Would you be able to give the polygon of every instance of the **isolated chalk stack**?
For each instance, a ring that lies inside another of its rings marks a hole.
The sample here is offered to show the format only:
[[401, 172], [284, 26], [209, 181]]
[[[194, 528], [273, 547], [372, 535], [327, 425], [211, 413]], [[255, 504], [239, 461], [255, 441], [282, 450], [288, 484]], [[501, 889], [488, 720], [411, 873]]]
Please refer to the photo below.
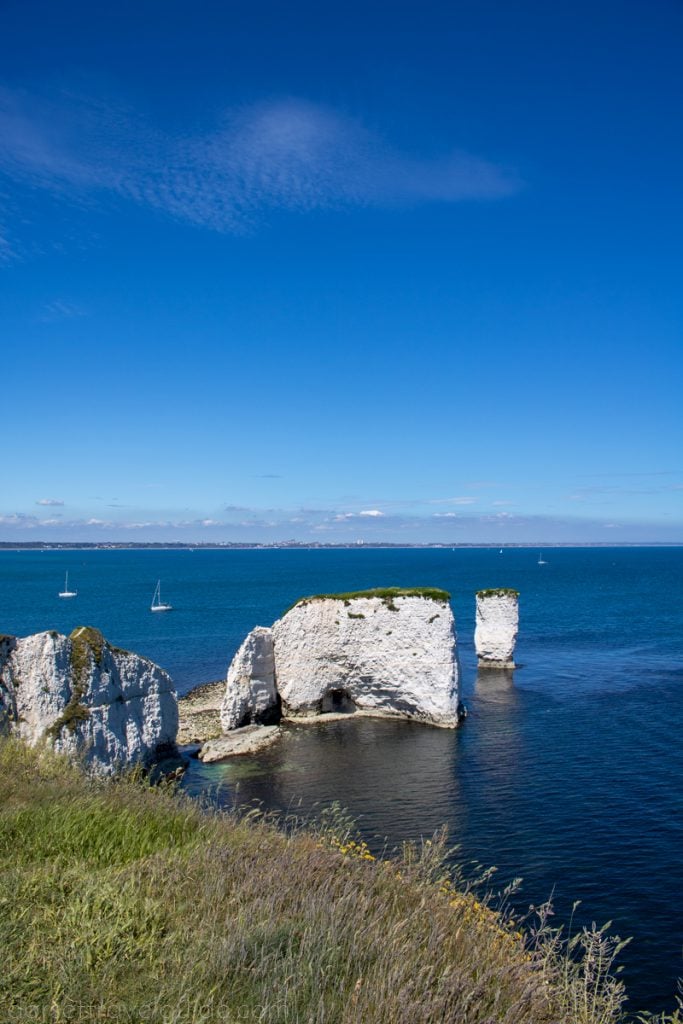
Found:
[[514, 649], [518, 631], [519, 615], [518, 602], [519, 594], [516, 590], [500, 588], [479, 591], [476, 595], [476, 615], [475, 644], [479, 668], [510, 669], [514, 668]]

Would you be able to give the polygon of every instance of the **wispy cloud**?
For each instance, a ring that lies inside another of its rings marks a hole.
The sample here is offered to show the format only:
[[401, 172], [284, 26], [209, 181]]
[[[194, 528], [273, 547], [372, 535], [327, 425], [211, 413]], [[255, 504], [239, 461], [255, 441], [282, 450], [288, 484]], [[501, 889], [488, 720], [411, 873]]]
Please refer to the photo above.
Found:
[[609, 504], [624, 497], [643, 496], [649, 496], [663, 493], [675, 489], [672, 485], [642, 487], [638, 488], [613, 485], [596, 485], [578, 489], [567, 497], [568, 501], [601, 504]]
[[680, 475], [680, 469], [678, 470], [667, 470], [628, 472], [620, 472], [606, 471], [598, 473], [588, 474], [582, 474], [581, 479], [608, 478], [644, 478], [668, 476], [676, 476]]
[[15, 253], [12, 246], [0, 224], [0, 264], [5, 263], [9, 263], [15, 259]]
[[472, 496], [458, 496], [449, 498], [431, 499], [428, 503], [432, 505], [444, 505], [467, 506], [476, 503], [477, 498]]
[[369, 509], [356, 512], [347, 512], [337, 513], [331, 517], [333, 521], [340, 522], [357, 518], [376, 519], [385, 517], [385, 513], [377, 509]]
[[0, 169], [15, 180], [68, 197], [113, 193], [181, 219], [219, 231], [240, 232], [257, 223], [268, 210], [308, 211], [358, 205], [393, 205], [500, 198], [520, 188], [516, 176], [486, 160], [454, 149], [439, 157], [424, 157], [395, 148], [376, 131], [328, 107], [298, 99], [278, 99], [227, 112], [214, 127], [202, 132], [182, 131], [172, 135], [144, 122], [141, 116], [67, 94], [52, 102], [0, 89], [0, 135], [4, 143], [0, 158]]
[[56, 300], [45, 304], [39, 317], [40, 322], [45, 323], [50, 323], [63, 320], [69, 320], [79, 318], [86, 315], [85, 311], [77, 305], [61, 300]]
[[223, 507], [223, 511], [229, 514], [234, 513], [241, 513], [250, 512], [251, 508], [247, 506], [234, 504], [228, 504]]
[[39, 523], [38, 517], [15, 513], [11, 513], [4, 515], [0, 515], [0, 526], [5, 526], [25, 528], [31, 528]]
[[52, 498], [41, 498], [43, 499], [38, 499], [35, 503], [40, 506], [64, 506], [64, 501], [60, 499]]

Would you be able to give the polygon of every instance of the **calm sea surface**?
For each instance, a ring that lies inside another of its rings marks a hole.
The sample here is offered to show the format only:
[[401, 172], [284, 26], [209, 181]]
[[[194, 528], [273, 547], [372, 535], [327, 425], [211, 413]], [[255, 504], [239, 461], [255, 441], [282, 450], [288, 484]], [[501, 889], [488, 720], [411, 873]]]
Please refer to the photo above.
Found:
[[[299, 595], [384, 585], [434, 585], [452, 591], [468, 719], [456, 732], [397, 722], [358, 719], [322, 726], [289, 728], [282, 742], [255, 758], [209, 767], [194, 761], [183, 783], [192, 794], [207, 794], [224, 806], [257, 799], [268, 807], [308, 810], [337, 799], [355, 816], [368, 840], [379, 847], [428, 834], [446, 822], [463, 860], [497, 866], [501, 886], [516, 876], [524, 877], [521, 905], [541, 902], [553, 893], [559, 922], [566, 918], [574, 900], [581, 899], [582, 920], [613, 921], [613, 931], [634, 937], [623, 958], [632, 1008], [672, 1009], [677, 977], [683, 973], [683, 548], [565, 549], [544, 550], [545, 566], [538, 566], [538, 550], [519, 549], [292, 551], [90, 551], [0, 552], [0, 631], [21, 635], [52, 628], [67, 633], [80, 624], [96, 625], [112, 643], [151, 657], [171, 673], [181, 694], [200, 682], [222, 678], [239, 643], [255, 624], [270, 625]], [[473, 646], [475, 590], [506, 585], [520, 590], [521, 624], [513, 680], [494, 673], [477, 675]], [[174, 612], [152, 615], [148, 607], [158, 578]], [[66, 569], [77, 599], [58, 600]]]

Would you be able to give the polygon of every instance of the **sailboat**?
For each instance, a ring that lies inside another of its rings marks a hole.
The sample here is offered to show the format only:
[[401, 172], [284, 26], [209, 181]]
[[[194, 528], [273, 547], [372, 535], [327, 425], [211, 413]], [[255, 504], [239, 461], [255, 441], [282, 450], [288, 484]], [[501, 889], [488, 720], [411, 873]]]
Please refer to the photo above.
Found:
[[173, 609], [171, 604], [162, 602], [160, 591], [160, 579], [157, 583], [150, 608], [152, 612], [168, 611]]
[[545, 565], [548, 563], [543, 559], [542, 552], [539, 552], [538, 566], [539, 565]]
[[61, 598], [72, 598], [77, 596], [77, 591], [70, 591], [68, 583], [68, 572], [67, 570], [65, 578], [64, 590], [57, 595]]

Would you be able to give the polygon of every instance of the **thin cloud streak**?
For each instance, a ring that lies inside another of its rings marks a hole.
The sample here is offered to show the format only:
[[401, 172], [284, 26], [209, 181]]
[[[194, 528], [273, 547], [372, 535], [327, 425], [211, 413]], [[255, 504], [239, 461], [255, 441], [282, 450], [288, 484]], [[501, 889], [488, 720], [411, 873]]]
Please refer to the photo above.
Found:
[[0, 230], [0, 264], [4, 263], [8, 264], [16, 258], [16, 254], [13, 248], [5, 234], [4, 230]]
[[500, 198], [519, 190], [519, 182], [509, 172], [481, 158], [454, 150], [439, 158], [423, 158], [397, 150], [360, 123], [329, 108], [299, 99], [278, 99], [229, 112], [218, 127], [201, 133], [169, 134], [143, 123], [140, 117], [79, 98], [63, 96], [58, 104], [0, 89], [0, 136], [4, 141], [0, 169], [16, 181], [79, 200], [93, 192], [114, 193], [182, 220], [218, 231], [239, 232], [251, 229], [270, 210], [308, 211], [359, 206], [383, 206]]
[[60, 300], [56, 300], [45, 305], [39, 319], [40, 323], [49, 323], [80, 318], [86, 316], [86, 312], [81, 308], [74, 304]]
[[445, 505], [468, 506], [476, 503], [478, 499], [473, 496], [458, 496], [460, 497], [455, 497], [439, 499], [431, 499], [429, 502], [430, 505]]
[[616, 485], [597, 485], [579, 488], [567, 496], [567, 500], [574, 502], [605, 504], [611, 503], [624, 497], [639, 497], [666, 494], [681, 489], [682, 485], [667, 483], [645, 487], [627, 487]]

